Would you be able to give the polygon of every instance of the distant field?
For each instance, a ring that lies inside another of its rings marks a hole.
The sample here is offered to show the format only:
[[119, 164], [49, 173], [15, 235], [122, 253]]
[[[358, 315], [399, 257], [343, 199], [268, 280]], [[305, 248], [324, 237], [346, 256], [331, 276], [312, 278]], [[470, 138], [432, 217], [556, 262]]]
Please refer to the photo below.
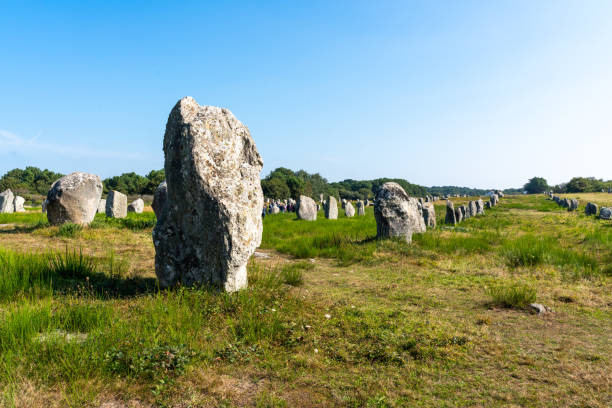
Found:
[[[249, 265], [249, 289], [230, 295], [199, 289], [157, 290], [154, 277], [154, 251], [150, 234], [156, 217], [150, 212], [112, 221], [99, 214], [91, 227], [50, 227], [41, 213], [0, 215], [0, 348], [0, 406], [185, 407], [411, 407], [415, 406], [546, 407], [611, 407], [612, 391], [612, 222], [584, 216], [584, 204], [589, 201], [612, 206], [612, 194], [576, 194], [582, 207], [571, 213], [542, 196], [505, 196], [498, 207], [454, 227], [444, 226], [444, 201], [436, 202], [438, 228], [414, 237], [413, 244], [375, 240], [376, 226], [371, 206], [364, 217], [345, 218], [342, 209], [338, 221], [326, 220], [321, 211], [316, 222], [297, 221], [292, 213], [266, 216], [261, 250], [270, 258], [253, 257]], [[528, 302], [546, 304], [554, 313], [539, 316], [529, 312]], [[452, 199], [461, 204], [470, 198]]]

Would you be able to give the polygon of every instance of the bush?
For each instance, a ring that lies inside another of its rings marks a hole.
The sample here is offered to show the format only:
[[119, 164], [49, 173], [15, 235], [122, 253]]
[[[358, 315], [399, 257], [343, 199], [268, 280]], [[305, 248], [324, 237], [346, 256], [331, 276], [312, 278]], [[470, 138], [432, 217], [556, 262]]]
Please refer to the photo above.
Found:
[[63, 223], [59, 228], [57, 232], [57, 236], [66, 237], [75, 237], [81, 232], [83, 228], [81, 225], [72, 223]]

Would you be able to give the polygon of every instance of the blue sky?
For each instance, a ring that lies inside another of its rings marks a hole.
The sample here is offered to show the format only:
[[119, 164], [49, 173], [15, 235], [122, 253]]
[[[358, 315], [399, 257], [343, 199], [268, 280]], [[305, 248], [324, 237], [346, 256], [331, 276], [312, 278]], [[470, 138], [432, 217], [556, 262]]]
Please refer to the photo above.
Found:
[[0, 175], [12, 168], [33, 165], [66, 173], [79, 169], [106, 177], [132, 171], [142, 174], [163, 167], [162, 139], [169, 110], [182, 96], [193, 96], [199, 103], [227, 107], [249, 128], [265, 163], [262, 176], [279, 166], [318, 172], [330, 180], [400, 177], [422, 185], [461, 185], [484, 188], [521, 186], [531, 176], [542, 176], [557, 184], [578, 175], [612, 179], [612, 1], [404, 1], [210, 2], [116, 1], [92, 2], [62, 1], [46, 2], [8, 1], [0, 3]]

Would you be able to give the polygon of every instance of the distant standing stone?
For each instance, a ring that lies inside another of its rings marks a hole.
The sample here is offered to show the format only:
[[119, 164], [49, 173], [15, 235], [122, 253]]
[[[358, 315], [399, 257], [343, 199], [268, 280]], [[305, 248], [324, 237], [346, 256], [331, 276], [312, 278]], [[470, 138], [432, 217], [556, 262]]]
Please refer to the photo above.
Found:
[[476, 206], [476, 214], [480, 215], [484, 214], [484, 204], [483, 200], [479, 198], [476, 202], [475, 200]]
[[8, 189], [0, 193], [0, 213], [13, 213], [14, 211], [14, 195], [10, 189]]
[[106, 205], [106, 199], [101, 199], [98, 205], [98, 207], [96, 213], [105, 213]]
[[14, 203], [14, 211], [17, 212], [25, 212], [24, 206], [25, 200], [23, 197], [19, 196], [15, 196]]
[[461, 223], [464, 219], [464, 211], [462, 206], [459, 206], [454, 209], [455, 215], [456, 223]]
[[475, 201], [469, 201], [468, 206], [468, 211], [470, 215], [470, 217], [475, 217], [477, 214], [477, 206]]
[[612, 219], [612, 208], [608, 207], [603, 207], [600, 209], [599, 218], [608, 220]]
[[343, 198], [342, 200], [341, 198], [341, 205], [342, 209], [344, 209], [346, 204], [347, 200]]
[[270, 208], [271, 214], [278, 214], [280, 213], [280, 209], [276, 204], [272, 204]]
[[141, 213], [143, 212], [144, 208], [144, 201], [141, 199], [143, 198], [139, 198], [135, 200], [128, 206], [128, 212]]
[[435, 208], [433, 203], [424, 203], [422, 207], [423, 220], [427, 228], [435, 228], [436, 226], [436, 219]]
[[598, 205], [594, 203], [590, 203], [590, 202], [586, 205], [585, 210], [585, 214], [588, 216], [593, 215], [597, 215], [598, 211]]
[[334, 220], [338, 218], [338, 207], [336, 198], [332, 196], [328, 196], [324, 208], [325, 217], [328, 219], [334, 219]]
[[499, 200], [499, 196], [496, 194], [492, 194], [490, 198], [490, 202], [492, 207], [497, 205], [497, 204]]
[[579, 205], [579, 203], [577, 199], [570, 199], [569, 202], [569, 210], [572, 211], [577, 210]]
[[81, 172], [75, 172], [61, 178], [54, 183], [48, 193], [46, 201], [47, 217], [50, 224], [55, 225], [62, 224], [68, 222], [84, 225], [92, 222], [95, 216], [101, 196], [103, 187], [99, 176]]
[[315, 201], [311, 198], [303, 195], [301, 195], [298, 201], [298, 209], [297, 214], [299, 219], [310, 221], [313, 221], [317, 219], [317, 210]]
[[424, 233], [426, 229], [424, 221], [418, 209], [418, 201], [414, 198], [410, 198], [399, 184], [392, 182], [388, 182], [383, 184], [377, 193], [374, 205], [374, 212], [377, 225], [377, 234], [378, 238], [400, 237], [411, 243], [413, 233]]
[[454, 205], [452, 201], [448, 200], [446, 204], [446, 211], [445, 222], [446, 224], [455, 225], [457, 222], [456, 216], [454, 208]]
[[358, 200], [356, 204], [357, 208], [357, 215], [361, 216], [365, 215], [365, 204], [363, 201], [359, 200]]
[[113, 190], [108, 193], [106, 201], [106, 207], [105, 212], [107, 217], [112, 218], [125, 218], [127, 215], [127, 196], [120, 192]]
[[353, 217], [355, 214], [355, 209], [350, 201], [347, 201], [345, 205], [345, 216], [348, 217]]
[[491, 207], [491, 203], [490, 201], [486, 201], [485, 203], [485, 207], [486, 209], [490, 209]]

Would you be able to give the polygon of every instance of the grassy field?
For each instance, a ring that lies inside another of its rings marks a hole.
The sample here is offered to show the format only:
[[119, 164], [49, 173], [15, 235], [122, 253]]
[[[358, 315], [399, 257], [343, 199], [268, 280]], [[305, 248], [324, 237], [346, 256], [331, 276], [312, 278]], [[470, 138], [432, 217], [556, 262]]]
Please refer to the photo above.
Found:
[[[444, 202], [436, 203], [438, 228], [414, 237], [412, 246], [395, 240], [378, 241], [371, 206], [364, 217], [325, 220], [321, 211], [316, 222], [296, 221], [294, 213], [266, 216], [261, 249], [268, 257], [253, 257], [249, 265], [249, 289], [231, 295], [188, 288], [161, 291], [156, 288], [151, 230], [155, 222], [154, 214], [130, 215], [126, 220], [107, 220], [99, 214], [91, 227], [50, 227], [41, 213], [0, 215], [0, 406], [33, 407], [220, 407], [246, 406], [253, 407], [611, 407], [612, 395], [612, 223], [583, 215], [585, 201], [612, 204], [610, 194], [583, 194], [579, 212], [569, 212], [541, 196], [503, 197], [499, 206], [454, 228], [443, 225]], [[552, 309], [552, 314], [532, 315], [527, 305], [535, 301]]]

